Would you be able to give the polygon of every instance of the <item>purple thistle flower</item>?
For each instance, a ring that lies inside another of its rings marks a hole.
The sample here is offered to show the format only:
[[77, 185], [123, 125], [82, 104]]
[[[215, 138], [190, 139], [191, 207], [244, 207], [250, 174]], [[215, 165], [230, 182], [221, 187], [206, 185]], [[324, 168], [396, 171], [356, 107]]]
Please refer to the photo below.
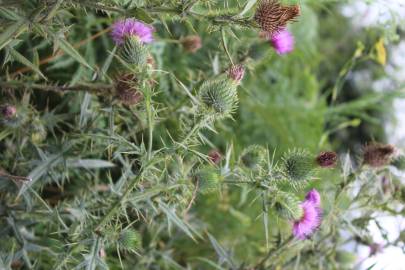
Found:
[[114, 41], [118, 45], [122, 45], [126, 36], [137, 36], [142, 43], [151, 43], [153, 40], [153, 32], [156, 30], [151, 26], [143, 23], [143, 22], [130, 18], [126, 19], [120, 20], [113, 24], [112, 28], [111, 35]]
[[305, 198], [306, 200], [312, 203], [316, 206], [320, 206], [321, 198], [319, 192], [315, 189], [311, 189], [307, 194]]
[[286, 54], [292, 52], [294, 48], [294, 38], [292, 34], [286, 29], [283, 29], [279, 31], [270, 36], [270, 41], [272, 46], [276, 51], [279, 55]]
[[306, 239], [311, 236], [320, 225], [321, 223], [321, 209], [309, 201], [304, 201], [301, 205], [303, 210], [303, 214], [300, 219], [295, 221], [293, 225], [293, 233], [295, 237], [302, 240]]

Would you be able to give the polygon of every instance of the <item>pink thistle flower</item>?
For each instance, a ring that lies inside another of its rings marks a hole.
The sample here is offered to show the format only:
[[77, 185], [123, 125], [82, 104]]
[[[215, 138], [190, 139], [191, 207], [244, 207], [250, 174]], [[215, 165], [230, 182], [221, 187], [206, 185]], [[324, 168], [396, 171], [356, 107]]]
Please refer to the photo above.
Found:
[[276, 32], [269, 37], [272, 46], [276, 51], [279, 55], [286, 54], [292, 52], [294, 48], [294, 38], [292, 34], [286, 29], [283, 29], [277, 32]]
[[316, 206], [320, 206], [321, 200], [321, 198], [319, 192], [315, 189], [311, 189], [306, 195], [305, 199], [310, 202], [314, 204]]
[[151, 26], [143, 23], [143, 22], [131, 18], [120, 20], [113, 24], [111, 34], [112, 38], [117, 45], [123, 45], [125, 37], [130, 36], [137, 36], [142, 43], [151, 43], [153, 40], [153, 32], [156, 30]]
[[309, 238], [316, 230], [320, 226], [322, 217], [321, 209], [312, 202], [307, 200], [306, 200], [299, 205], [303, 208], [303, 213], [302, 217], [298, 220], [294, 221], [293, 226], [293, 235], [297, 238], [303, 240]]

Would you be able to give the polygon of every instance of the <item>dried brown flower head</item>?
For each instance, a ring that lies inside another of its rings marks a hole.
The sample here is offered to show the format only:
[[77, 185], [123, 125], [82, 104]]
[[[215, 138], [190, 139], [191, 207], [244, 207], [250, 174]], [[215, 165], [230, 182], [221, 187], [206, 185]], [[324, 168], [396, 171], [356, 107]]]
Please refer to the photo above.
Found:
[[372, 167], [379, 167], [384, 166], [390, 163], [393, 156], [395, 152], [395, 147], [392, 145], [387, 144], [373, 143], [374, 144], [367, 145], [364, 147], [363, 152], [363, 163], [368, 165]]
[[331, 151], [324, 151], [326, 152], [322, 152], [317, 156], [316, 161], [319, 166], [325, 168], [335, 167], [337, 160], [337, 155], [335, 152]]
[[180, 42], [182, 45], [185, 51], [192, 53], [194, 53], [199, 50], [202, 46], [202, 42], [200, 36], [196, 35], [190, 35], [192, 36], [187, 36], [181, 39]]
[[262, 30], [271, 34], [277, 32], [286, 27], [287, 23], [290, 21], [294, 21], [300, 14], [300, 5], [283, 5], [277, 0], [262, 0], [259, 5], [257, 9], [254, 17], [255, 21], [259, 24]]
[[116, 95], [121, 102], [126, 105], [134, 105], [140, 102], [140, 101], [143, 97], [143, 93], [138, 90], [138, 84], [139, 82], [135, 74], [128, 73], [123, 75], [118, 78], [116, 83], [115, 85]]

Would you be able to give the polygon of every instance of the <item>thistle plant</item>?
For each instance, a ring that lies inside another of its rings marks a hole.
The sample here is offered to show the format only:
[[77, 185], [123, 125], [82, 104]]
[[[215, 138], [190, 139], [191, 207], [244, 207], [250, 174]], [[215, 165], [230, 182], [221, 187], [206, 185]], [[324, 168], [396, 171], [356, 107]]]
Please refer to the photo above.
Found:
[[[358, 64], [373, 60], [376, 49], [373, 38], [382, 32], [358, 37], [364, 43], [362, 47], [346, 39], [347, 21], [339, 16], [340, 4], [269, 0], [253, 1], [154, 0], [140, 1], [115, 0], [111, 1], [0, 1], [0, 175], [0, 269], [318, 269], [355, 269], [353, 256], [341, 247], [347, 242], [369, 247], [372, 257], [388, 246], [404, 247], [404, 235], [381, 244], [372, 239], [369, 224], [378, 223], [377, 214], [403, 215], [400, 205], [405, 201], [405, 190], [399, 171], [404, 169], [401, 147], [383, 143], [382, 131], [360, 139], [363, 149], [350, 156], [347, 152], [360, 144], [359, 140], [345, 141], [354, 128], [363, 135], [366, 124], [376, 125], [382, 107], [388, 107], [393, 98], [403, 95], [401, 91], [380, 95], [365, 95], [351, 101], [344, 90], [352, 84], [347, 74], [361, 67], [382, 75], [375, 66]], [[335, 60], [324, 44], [341, 53]], [[334, 16], [321, 16], [321, 7], [330, 10]]]

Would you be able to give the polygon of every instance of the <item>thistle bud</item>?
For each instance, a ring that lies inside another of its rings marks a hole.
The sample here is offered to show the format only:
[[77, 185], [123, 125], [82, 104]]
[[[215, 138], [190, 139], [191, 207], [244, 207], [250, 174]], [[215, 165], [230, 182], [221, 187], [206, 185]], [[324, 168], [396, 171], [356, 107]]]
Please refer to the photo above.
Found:
[[274, 207], [276, 212], [281, 218], [291, 220], [298, 220], [302, 217], [303, 213], [303, 209], [300, 205], [300, 203], [298, 199], [295, 195], [283, 192], [278, 195], [275, 202]]
[[238, 101], [237, 93], [236, 88], [229, 80], [225, 79], [221, 79], [219, 80], [215, 80], [207, 81], [202, 84], [200, 88], [199, 93], [200, 100], [203, 106], [202, 110], [214, 117], [219, 118], [224, 118], [229, 116], [236, 110]]
[[138, 90], [139, 85], [139, 81], [136, 76], [135, 74], [125, 74], [118, 78], [115, 84], [115, 89], [117, 98], [124, 104], [127, 105], [133, 105], [137, 104], [142, 100], [143, 96], [142, 92]]
[[127, 230], [122, 231], [119, 236], [118, 241], [119, 248], [129, 251], [134, 251], [138, 250], [141, 246], [142, 244], [141, 239], [142, 241], [140, 234], [136, 231], [131, 229], [127, 229]]
[[137, 36], [127, 36], [126, 38], [125, 36], [124, 45], [120, 46], [118, 51], [119, 55], [122, 59], [124, 61], [131, 66], [136, 67], [144, 67], [147, 63], [148, 58], [149, 54], [148, 49], [141, 41]]
[[37, 118], [35, 118], [32, 123], [31, 128], [32, 128], [31, 135], [31, 140], [34, 144], [38, 144], [42, 142], [46, 139], [47, 135], [47, 133], [45, 127], [41, 121]]
[[238, 85], [239, 85], [243, 78], [245, 73], [245, 70], [243, 66], [241, 65], [235, 65], [230, 68], [229, 69], [227, 73], [228, 73], [228, 77], [234, 82]]
[[211, 150], [208, 154], [209, 159], [212, 163], [217, 164], [219, 164], [222, 159], [222, 157], [221, 153], [217, 150]]
[[381, 167], [389, 164], [391, 161], [394, 155], [396, 149], [393, 145], [385, 144], [376, 143], [365, 146], [363, 152], [363, 163], [375, 168]]
[[325, 152], [321, 152], [316, 158], [316, 162], [320, 167], [325, 168], [335, 167], [337, 160], [337, 155], [335, 152], [331, 151], [327, 151]]
[[260, 168], [265, 164], [267, 152], [265, 148], [259, 145], [251, 145], [242, 152], [241, 159], [242, 164], [246, 167], [250, 169], [255, 170]]
[[9, 120], [15, 117], [17, 112], [17, 110], [15, 106], [9, 104], [5, 104], [0, 107], [0, 111], [1, 115], [4, 120]]
[[218, 189], [222, 178], [217, 169], [210, 167], [204, 167], [197, 172], [195, 176], [197, 185], [198, 185], [198, 191], [203, 194], [211, 193], [212, 192]]
[[202, 44], [200, 36], [196, 35], [190, 35], [192, 36], [187, 36], [181, 39], [180, 42], [186, 52], [194, 53], [199, 50], [202, 46]]
[[312, 177], [315, 163], [312, 156], [308, 152], [304, 150], [294, 150], [296, 149], [288, 151], [283, 157], [282, 160], [282, 171], [284, 175], [288, 180], [292, 181], [292, 184], [297, 184], [297, 182], [302, 182], [308, 180]]
[[262, 0], [259, 5], [256, 11], [254, 18], [259, 25], [263, 31], [273, 34], [277, 32], [286, 27], [287, 23], [290, 21], [294, 21], [300, 14], [300, 5], [290, 5], [292, 6], [283, 5], [277, 0]]

